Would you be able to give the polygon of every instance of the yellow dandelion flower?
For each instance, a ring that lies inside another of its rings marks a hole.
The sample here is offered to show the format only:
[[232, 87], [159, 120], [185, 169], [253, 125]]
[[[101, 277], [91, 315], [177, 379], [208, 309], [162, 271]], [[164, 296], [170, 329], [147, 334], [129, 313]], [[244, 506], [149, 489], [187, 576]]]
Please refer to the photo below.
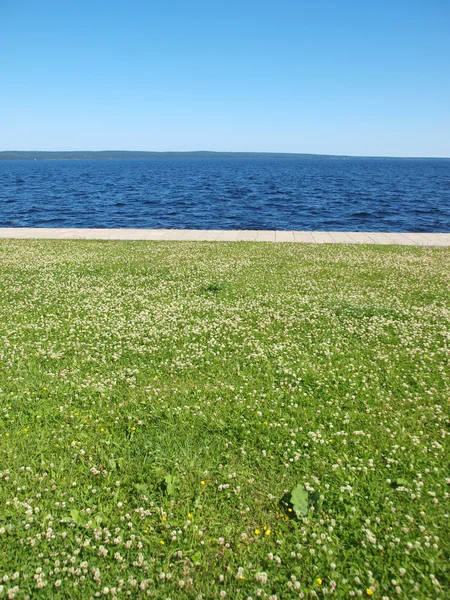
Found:
[[318, 585], [322, 585], [322, 580], [321, 578], [317, 578], [316, 581], [318, 584]]
[[270, 536], [271, 534], [271, 530], [269, 529], [267, 529], [265, 533], [266, 536]]
[[200, 483], [203, 487], [205, 485], [205, 481], [202, 480]]
[[261, 535], [259, 534], [261, 533], [259, 529], [255, 529], [254, 533], [257, 535]]
[[366, 594], [370, 596], [373, 595], [373, 591], [369, 588], [367, 589], [366, 590]]
[[165, 542], [162, 540], [160, 540], [160, 545], [165, 545]]
[[135, 431], [136, 429], [137, 428], [133, 426], [132, 428], [131, 426], [131, 431]]
[[193, 514], [189, 513], [188, 516], [189, 519], [192, 519], [193, 518]]

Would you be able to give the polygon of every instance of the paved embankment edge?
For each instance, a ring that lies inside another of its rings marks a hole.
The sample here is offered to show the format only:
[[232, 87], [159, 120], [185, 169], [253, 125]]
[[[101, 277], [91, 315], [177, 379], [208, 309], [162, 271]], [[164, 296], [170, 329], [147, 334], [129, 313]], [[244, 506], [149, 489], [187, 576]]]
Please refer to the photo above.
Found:
[[326, 243], [339, 244], [405, 245], [412, 246], [423, 246], [450, 247], [450, 233], [416, 233], [360, 232], [308, 231], [248, 230], [203, 230], [181, 229], [108, 229], [66, 228], [21, 228], [0, 228], [0, 238], [25, 239], [78, 239], [101, 240], [135, 240], [158, 241], [233, 241], [284, 242], [320, 244]]

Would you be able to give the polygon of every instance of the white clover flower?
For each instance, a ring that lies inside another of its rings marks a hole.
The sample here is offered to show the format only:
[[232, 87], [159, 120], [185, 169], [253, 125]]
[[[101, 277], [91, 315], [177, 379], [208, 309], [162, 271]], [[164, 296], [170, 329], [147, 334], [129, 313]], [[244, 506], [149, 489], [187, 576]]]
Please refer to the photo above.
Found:
[[268, 583], [268, 576], [266, 572], [260, 572], [255, 575], [255, 580], [264, 585]]

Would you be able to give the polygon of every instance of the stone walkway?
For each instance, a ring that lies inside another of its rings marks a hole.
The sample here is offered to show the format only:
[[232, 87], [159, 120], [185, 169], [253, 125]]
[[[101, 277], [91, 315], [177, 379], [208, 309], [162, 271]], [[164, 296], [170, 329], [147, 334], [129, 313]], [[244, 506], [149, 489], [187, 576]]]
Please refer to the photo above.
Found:
[[124, 240], [185, 241], [236, 241], [279, 242], [294, 242], [318, 244], [328, 243], [353, 244], [371, 244], [450, 247], [450, 233], [396, 233], [374, 232], [339, 232], [307, 231], [275, 231], [253, 230], [187, 230], [165, 229], [97, 229], [65, 228], [0, 228], [0, 238], [41, 239], [67, 239]]

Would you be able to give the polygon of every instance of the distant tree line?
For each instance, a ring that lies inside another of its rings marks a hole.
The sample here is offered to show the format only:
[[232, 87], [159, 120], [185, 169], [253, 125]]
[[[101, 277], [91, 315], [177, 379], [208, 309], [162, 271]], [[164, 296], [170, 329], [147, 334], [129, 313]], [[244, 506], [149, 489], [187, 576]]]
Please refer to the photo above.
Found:
[[177, 158], [210, 158], [214, 159], [235, 158], [269, 158], [286, 159], [293, 158], [316, 159], [336, 159], [340, 160], [360, 158], [369, 158], [374, 159], [387, 157], [356, 157], [337, 155], [330, 155], [295, 153], [274, 153], [252, 152], [219, 152], [207, 151], [173, 152], [131, 151], [16, 151], [0, 151], [0, 160], [90, 160], [95, 159], [102, 160], [125, 159]]
[[261, 157], [275, 158], [286, 158], [298, 156], [314, 158], [329, 157], [324, 155], [304, 154], [270, 153], [244, 152], [224, 152], [202, 151], [180, 152], [125, 151], [4, 151], [0, 153], [0, 159], [17, 160], [64, 160], [109, 159], [135, 159], [158, 158], [253, 158]]

